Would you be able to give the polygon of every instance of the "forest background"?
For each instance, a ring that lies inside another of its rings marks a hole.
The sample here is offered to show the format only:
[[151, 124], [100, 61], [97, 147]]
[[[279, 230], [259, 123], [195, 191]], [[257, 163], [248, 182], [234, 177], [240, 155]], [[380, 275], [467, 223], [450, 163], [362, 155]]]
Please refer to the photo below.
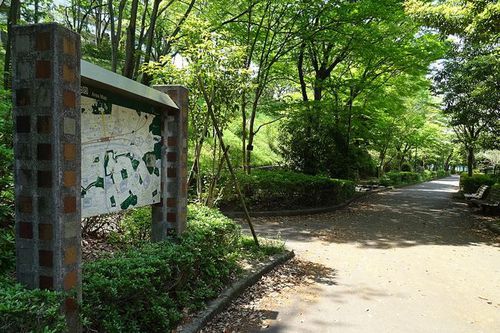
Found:
[[499, 70], [498, 66], [499, 4], [495, 1], [425, 1], [365, 0], [361, 1], [275, 0], [202, 1], [198, 0], [26, 0], [0, 1], [3, 81], [1, 94], [0, 169], [0, 188], [6, 201], [12, 184], [12, 146], [10, 100], [10, 29], [14, 25], [57, 21], [82, 35], [82, 58], [145, 84], [183, 84], [190, 90], [189, 139], [190, 181], [193, 198], [211, 205], [222, 195], [226, 176], [223, 148], [214, 125], [220, 128], [232, 163], [243, 174], [251, 174], [253, 169], [262, 167], [283, 168], [308, 174], [356, 180], [383, 176], [387, 171], [454, 171], [456, 166], [467, 165], [470, 175], [476, 167], [494, 167], [499, 161]]

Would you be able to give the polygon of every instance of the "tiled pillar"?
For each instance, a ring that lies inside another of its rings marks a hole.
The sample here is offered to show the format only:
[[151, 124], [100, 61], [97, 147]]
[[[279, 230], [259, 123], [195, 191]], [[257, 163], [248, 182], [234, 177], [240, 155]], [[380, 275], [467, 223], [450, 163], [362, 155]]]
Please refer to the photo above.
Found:
[[80, 36], [56, 24], [14, 27], [12, 52], [13, 80], [15, 176], [16, 214], [16, 250], [17, 262], [16, 273], [18, 281], [29, 288], [37, 288], [69, 292], [63, 307], [71, 333], [79, 330], [76, 301], [81, 299], [80, 190]]
[[187, 148], [188, 144], [187, 140], [188, 120], [188, 90], [182, 86], [160, 85], [154, 87], [154, 88], [169, 95], [179, 108], [179, 110], [170, 109], [163, 110], [162, 119], [162, 131], [163, 143], [161, 180], [162, 178], [162, 197], [161, 202], [153, 206], [153, 216], [152, 239], [156, 241], [164, 240], [170, 236], [182, 233], [186, 229], [187, 209]]

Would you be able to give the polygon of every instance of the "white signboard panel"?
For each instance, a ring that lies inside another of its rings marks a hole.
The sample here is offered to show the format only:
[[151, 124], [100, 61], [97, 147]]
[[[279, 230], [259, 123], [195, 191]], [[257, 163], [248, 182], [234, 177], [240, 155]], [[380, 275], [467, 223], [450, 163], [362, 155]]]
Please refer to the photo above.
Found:
[[156, 203], [160, 202], [161, 143], [160, 128], [160, 116], [142, 110], [126, 103], [118, 103], [107, 96], [91, 91], [86, 87], [82, 87], [81, 104], [82, 112], [81, 116], [82, 140], [82, 167], [81, 190], [82, 217], [88, 217]]

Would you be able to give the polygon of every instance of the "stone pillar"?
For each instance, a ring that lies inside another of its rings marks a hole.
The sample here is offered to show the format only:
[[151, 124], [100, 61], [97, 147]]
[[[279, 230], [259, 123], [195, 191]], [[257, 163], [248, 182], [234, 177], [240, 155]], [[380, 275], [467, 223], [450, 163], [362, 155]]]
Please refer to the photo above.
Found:
[[161, 172], [162, 186], [161, 192], [162, 194], [161, 202], [153, 206], [153, 216], [152, 239], [156, 241], [164, 240], [170, 236], [182, 233], [186, 229], [187, 211], [187, 149], [188, 143], [187, 139], [188, 123], [188, 90], [182, 86], [160, 85], [154, 87], [154, 88], [169, 95], [179, 108], [179, 110], [172, 109], [162, 110], [162, 136], [163, 140], [162, 157], [162, 168]]
[[81, 242], [80, 221], [81, 217], [80, 196], [80, 41], [79, 35], [56, 24], [40, 24], [14, 27], [12, 48], [15, 175], [17, 281], [29, 288], [37, 288], [69, 292], [63, 307], [71, 332], [79, 331], [76, 300], [81, 300]]

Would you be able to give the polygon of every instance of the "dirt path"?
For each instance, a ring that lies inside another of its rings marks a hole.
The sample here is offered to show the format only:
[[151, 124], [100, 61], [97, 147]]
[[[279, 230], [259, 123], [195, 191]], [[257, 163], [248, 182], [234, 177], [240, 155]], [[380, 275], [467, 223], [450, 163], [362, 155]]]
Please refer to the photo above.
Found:
[[[345, 209], [329, 214], [300, 217], [258, 219], [256, 229], [262, 234], [281, 235], [288, 247], [294, 249], [302, 267], [302, 279], [292, 287], [285, 281], [285, 291], [271, 288], [276, 281], [261, 285], [258, 297], [246, 295], [233, 306], [232, 312], [220, 315], [218, 321], [226, 321], [222, 326], [215, 321], [203, 332], [220, 331], [223, 326], [226, 331], [303, 332], [444, 332], [500, 332], [500, 249], [498, 240], [473, 231], [474, 220], [465, 204], [451, 201], [451, 195], [457, 191], [458, 177], [444, 179], [373, 195]], [[245, 314], [246, 318], [232, 319], [239, 310], [250, 309], [259, 315]], [[286, 279], [286, 273], [277, 272], [277, 279]]]

